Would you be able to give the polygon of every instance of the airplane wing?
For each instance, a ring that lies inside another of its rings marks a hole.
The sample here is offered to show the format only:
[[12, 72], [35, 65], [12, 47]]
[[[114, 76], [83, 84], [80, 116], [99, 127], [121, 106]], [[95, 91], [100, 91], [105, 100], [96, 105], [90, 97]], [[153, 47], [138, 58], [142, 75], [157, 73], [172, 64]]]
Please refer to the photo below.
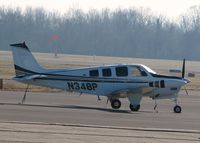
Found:
[[16, 80], [25, 81], [29, 80], [33, 80], [37, 78], [48, 77], [45, 75], [39, 74], [36, 74], [32, 75], [27, 75], [17, 76], [12, 79]]
[[128, 97], [130, 95], [135, 95], [136, 94], [145, 95], [150, 93], [156, 88], [152, 87], [140, 87], [136, 88], [132, 88], [119, 90], [114, 92], [109, 95], [112, 97]]
[[128, 97], [128, 99], [132, 105], [140, 105], [140, 103], [142, 99], [143, 96], [149, 94], [153, 92], [155, 88], [153, 87], [139, 87], [137, 88], [127, 89], [116, 91], [111, 94], [110, 93], [110, 98], [117, 98], [122, 97], [120, 98], [125, 97], [123, 98]]

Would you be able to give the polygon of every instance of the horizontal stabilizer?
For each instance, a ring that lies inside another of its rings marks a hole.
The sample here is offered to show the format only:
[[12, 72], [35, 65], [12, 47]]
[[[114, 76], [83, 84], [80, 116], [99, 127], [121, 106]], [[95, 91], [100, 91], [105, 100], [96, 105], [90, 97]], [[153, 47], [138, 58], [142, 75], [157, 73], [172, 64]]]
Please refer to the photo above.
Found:
[[12, 78], [15, 80], [21, 80], [19, 81], [27, 80], [25, 81], [29, 80], [33, 80], [37, 78], [43, 78], [48, 77], [46, 75], [36, 74], [37, 75], [23, 76], [19, 76]]

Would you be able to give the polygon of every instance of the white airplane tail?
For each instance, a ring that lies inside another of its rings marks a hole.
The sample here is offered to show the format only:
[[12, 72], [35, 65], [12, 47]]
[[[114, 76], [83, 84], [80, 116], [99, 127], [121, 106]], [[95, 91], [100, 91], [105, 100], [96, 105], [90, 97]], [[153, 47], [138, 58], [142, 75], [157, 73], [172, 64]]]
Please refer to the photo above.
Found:
[[26, 45], [24, 41], [23, 43], [12, 44], [9, 46], [12, 46], [12, 51], [14, 63], [15, 70], [16, 76], [28, 74], [39, 73], [44, 72], [44, 70], [38, 63], [34, 57], [31, 52]]

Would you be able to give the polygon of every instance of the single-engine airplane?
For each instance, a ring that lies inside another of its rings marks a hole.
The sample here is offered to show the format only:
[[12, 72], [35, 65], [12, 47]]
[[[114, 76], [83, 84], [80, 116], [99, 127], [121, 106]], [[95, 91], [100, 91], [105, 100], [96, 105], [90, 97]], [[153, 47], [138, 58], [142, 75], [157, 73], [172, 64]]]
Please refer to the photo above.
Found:
[[185, 72], [185, 58], [183, 62], [182, 73], [182, 77], [170, 76], [164, 75], [160, 75], [146, 66], [141, 64], [123, 64], [100, 66], [88, 67], [72, 69], [46, 69], [40, 66], [25, 43], [24, 41], [23, 43], [11, 44], [12, 48], [13, 57], [16, 76], [12, 79], [27, 84], [27, 88], [25, 92], [24, 96], [22, 100], [22, 105], [25, 100], [28, 87], [30, 84], [34, 85], [60, 89], [64, 90], [97, 95], [99, 100], [99, 96], [107, 96], [110, 102], [113, 109], [118, 109], [122, 106], [119, 98], [127, 98], [130, 102], [130, 106], [131, 111], [139, 111], [140, 107], [140, 103], [143, 97], [147, 96], [155, 100], [155, 109], [157, 105], [156, 100], [159, 99], [174, 99], [175, 105], [173, 109], [175, 113], [181, 113], [182, 108], [178, 105], [177, 98], [178, 93], [183, 85], [184, 86], [191, 81], [184, 78]]

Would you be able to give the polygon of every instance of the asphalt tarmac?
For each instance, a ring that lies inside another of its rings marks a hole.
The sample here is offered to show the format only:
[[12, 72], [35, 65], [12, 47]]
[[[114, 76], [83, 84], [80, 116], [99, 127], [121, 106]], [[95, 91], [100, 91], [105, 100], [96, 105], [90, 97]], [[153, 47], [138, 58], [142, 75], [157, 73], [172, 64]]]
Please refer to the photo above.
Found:
[[[39, 92], [28, 92], [25, 104], [19, 104], [22, 98], [24, 93], [15, 91], [0, 91], [0, 137], [2, 142], [11, 142], [6, 137], [11, 135], [11, 133], [17, 134], [19, 131], [28, 132], [33, 132], [25, 130], [28, 128], [29, 130], [33, 127], [34, 131], [39, 129], [32, 125], [33, 123], [38, 125], [39, 124], [42, 130], [48, 127], [53, 128], [46, 125], [52, 125], [57, 126], [64, 125], [67, 131], [71, 125], [76, 126], [78, 132], [77, 126], [81, 126], [81, 130], [88, 132], [88, 130], [92, 130], [91, 126], [95, 126], [98, 135], [98, 130], [101, 130], [99, 134], [101, 135], [98, 141], [103, 142], [109, 141], [104, 139], [104, 133], [102, 136], [102, 128], [104, 128], [106, 135], [111, 133], [107, 130], [114, 127], [116, 138], [113, 136], [113, 142], [120, 142], [117, 138], [122, 130], [128, 128], [126, 133], [130, 133], [130, 130], [136, 132], [138, 128], [142, 129], [145, 133], [150, 131], [147, 129], [166, 130], [171, 132], [175, 131], [180, 134], [183, 130], [183, 134], [192, 133], [190, 134], [195, 137], [190, 140], [189, 137], [182, 135], [183, 139], [179, 138], [177, 139], [175, 135], [167, 137], [159, 137], [155, 130], [155, 138], [144, 138], [144, 132], [140, 134], [139, 140], [134, 140], [140, 142], [147, 142], [154, 141], [161, 138], [162, 141], [169, 141], [183, 142], [184, 139], [188, 142], [196, 142], [200, 141], [200, 91], [189, 91], [190, 96], [187, 96], [184, 91], [181, 91], [179, 101], [182, 108], [182, 113], [179, 114], [173, 113], [174, 102], [170, 100], [158, 100], [158, 106], [157, 108], [158, 112], [154, 111], [154, 102], [149, 98], [143, 98], [140, 111], [138, 112], [131, 112], [129, 109], [129, 103], [127, 99], [121, 99], [122, 107], [118, 110], [114, 110], [110, 107], [110, 103], [106, 104], [107, 100], [105, 97], [101, 97], [101, 101], [97, 101], [97, 97], [94, 95], [89, 95], [65, 92], [53, 92], [49, 93]], [[88, 142], [80, 139], [80, 140], [73, 136], [69, 141], [72, 142]], [[128, 135], [127, 142], [133, 140], [134, 136]], [[24, 138], [18, 141], [28, 141]], [[13, 139], [15, 143], [20, 138]], [[9, 128], [9, 132], [4, 130], [5, 128]], [[12, 128], [14, 125], [21, 128]], [[41, 140], [37, 140], [34, 142], [42, 142]], [[43, 142], [49, 142], [51, 141], [45, 140]], [[45, 133], [51, 136], [51, 133]], [[90, 133], [89, 133], [83, 138], [87, 137]], [[58, 140], [62, 142], [67, 140]], [[91, 135], [91, 143], [93, 137]]]

